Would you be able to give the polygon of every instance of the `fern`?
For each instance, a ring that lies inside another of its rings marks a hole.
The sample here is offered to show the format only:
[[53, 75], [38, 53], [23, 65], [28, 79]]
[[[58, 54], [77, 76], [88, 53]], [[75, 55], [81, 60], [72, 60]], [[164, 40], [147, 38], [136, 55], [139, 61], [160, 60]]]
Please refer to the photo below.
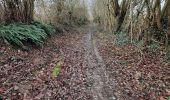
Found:
[[39, 22], [36, 21], [32, 24], [41, 29], [43, 29], [50, 37], [54, 32], [55, 34], [55, 30], [53, 26], [51, 25], [43, 24]]
[[10, 43], [14, 45], [16, 45], [22, 47], [23, 47], [25, 42], [29, 42], [34, 44], [38, 46], [42, 46], [44, 42], [44, 41], [47, 37], [53, 35], [51, 34], [55, 33], [55, 29], [51, 26], [49, 25], [45, 25], [38, 22], [36, 22], [30, 25], [25, 24], [21, 23], [14, 23], [4, 26], [6, 25], [1, 25], [0, 28], [0, 38], [1, 38], [8, 41]]

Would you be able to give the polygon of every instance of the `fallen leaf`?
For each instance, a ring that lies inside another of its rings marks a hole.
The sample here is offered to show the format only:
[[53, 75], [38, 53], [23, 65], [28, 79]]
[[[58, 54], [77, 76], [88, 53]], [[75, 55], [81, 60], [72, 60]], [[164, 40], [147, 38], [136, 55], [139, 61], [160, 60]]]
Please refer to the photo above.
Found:
[[170, 96], [170, 90], [166, 90], [166, 95], [169, 96]]
[[165, 98], [161, 96], [159, 99], [160, 100], [167, 100]]
[[59, 74], [61, 70], [61, 62], [57, 63], [57, 64], [53, 70], [52, 75], [54, 76], [52, 77], [57, 77]]
[[0, 88], [0, 93], [3, 93], [4, 92], [4, 88]]

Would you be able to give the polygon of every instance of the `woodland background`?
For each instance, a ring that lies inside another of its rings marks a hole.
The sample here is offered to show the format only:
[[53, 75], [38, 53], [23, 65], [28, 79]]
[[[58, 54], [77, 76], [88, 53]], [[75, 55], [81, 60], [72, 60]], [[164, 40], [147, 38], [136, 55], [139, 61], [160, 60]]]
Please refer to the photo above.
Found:
[[[104, 75], [108, 75], [107, 85], [111, 87], [111, 95], [114, 95], [121, 100], [170, 100], [170, 46], [170, 0], [0, 0], [0, 99], [24, 100], [45, 99], [53, 98], [57, 99], [74, 100], [76, 99], [90, 100], [94, 97], [93, 93], [95, 80], [98, 79], [100, 84], [103, 76]], [[104, 90], [99, 83], [99, 87], [104, 94], [107, 94], [108, 90], [106, 85]], [[97, 58], [96, 53], [98, 51], [98, 55], [102, 56]], [[96, 73], [100, 77], [96, 79]], [[92, 73], [92, 75], [90, 76], [86, 73]], [[92, 93], [87, 89], [92, 89]], [[100, 60], [103, 59], [102, 63], [101, 65]], [[92, 82], [89, 77], [93, 80]]]

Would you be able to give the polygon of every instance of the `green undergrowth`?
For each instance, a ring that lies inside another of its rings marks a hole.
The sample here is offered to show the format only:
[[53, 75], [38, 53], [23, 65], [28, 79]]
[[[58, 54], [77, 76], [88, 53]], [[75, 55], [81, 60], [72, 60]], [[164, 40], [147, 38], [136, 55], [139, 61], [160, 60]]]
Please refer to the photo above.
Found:
[[[163, 59], [162, 61], [167, 63], [168, 62], [169, 64], [170, 58], [170, 52], [168, 52], [166, 51], [164, 46], [156, 42], [153, 41], [149, 42], [151, 43], [146, 45], [145, 41], [141, 40], [140, 41], [136, 40], [133, 40], [132, 43], [130, 39], [126, 34], [126, 33], [121, 32], [119, 33], [114, 33], [115, 37], [115, 42], [114, 40], [115, 46], [122, 47], [124, 47], [130, 44], [131, 45], [132, 45], [138, 48], [138, 50], [139, 48], [141, 52], [146, 52], [150, 53], [154, 55], [161, 54], [163, 58]], [[126, 62], [120, 62], [121, 65], [126, 64]]]
[[37, 46], [41, 46], [43, 45], [45, 40], [53, 34], [55, 33], [55, 28], [53, 26], [45, 24], [43, 24], [39, 22], [34, 22], [32, 23], [28, 25], [29, 24], [19, 23], [14, 23], [6, 25], [0, 25], [0, 38], [4, 40], [5, 41], [6, 41], [12, 45], [18, 46], [21, 47], [27, 46], [25, 45], [29, 43]]
[[82, 17], [78, 18], [75, 22], [77, 23], [75, 24], [79, 26], [86, 25], [88, 21], [88, 19], [86, 17]]
[[170, 60], [170, 52], [167, 52], [164, 59], [165, 62], [169, 62]]
[[127, 36], [126, 37], [126, 33], [122, 32], [116, 32], [114, 33], [115, 35], [115, 44], [118, 46], [123, 46], [129, 44], [130, 42]]
[[161, 46], [161, 45], [155, 42], [151, 42], [149, 45], [145, 45], [145, 42], [143, 40], [137, 41], [139, 40], [134, 40], [131, 42], [130, 38], [125, 34], [127, 33], [121, 32], [116, 32], [114, 33], [115, 37], [115, 45], [120, 46], [124, 46], [130, 44], [132, 44], [136, 46], [141, 49], [147, 48], [149, 50], [153, 52], [156, 52], [160, 50]]

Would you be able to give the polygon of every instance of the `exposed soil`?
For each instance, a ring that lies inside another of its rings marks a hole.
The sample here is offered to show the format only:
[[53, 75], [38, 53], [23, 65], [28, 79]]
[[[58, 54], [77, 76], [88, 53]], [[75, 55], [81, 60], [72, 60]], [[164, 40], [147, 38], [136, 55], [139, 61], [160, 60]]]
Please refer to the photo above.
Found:
[[92, 95], [93, 93], [93, 100], [113, 100], [117, 99], [115, 98], [113, 90], [114, 86], [114, 81], [110, 81], [106, 70], [105, 67], [106, 67], [104, 62], [98, 51], [96, 42], [94, 33], [95, 35], [94, 27], [91, 26], [91, 27], [85, 37], [85, 53], [86, 51], [85, 58], [85, 63], [87, 67], [86, 73], [87, 73], [88, 82], [86, 83], [91, 83], [89, 87], [88, 87], [91, 93]]
[[[170, 81], [169, 74], [170, 64], [167, 62], [163, 62], [163, 53], [158, 52], [154, 54], [148, 51], [141, 51], [136, 47], [132, 45], [128, 45], [121, 47], [114, 45], [114, 36], [109, 34], [98, 32], [94, 26], [85, 26], [85, 27], [70, 31], [67, 32], [65, 31], [61, 34], [51, 37], [42, 48], [33, 48], [28, 51], [17, 50], [7, 45], [0, 44], [0, 93], [1, 97], [5, 100], [166, 100], [167, 97], [170, 96]], [[52, 72], [58, 62], [62, 62], [60, 74], [56, 77], [52, 77]]]

